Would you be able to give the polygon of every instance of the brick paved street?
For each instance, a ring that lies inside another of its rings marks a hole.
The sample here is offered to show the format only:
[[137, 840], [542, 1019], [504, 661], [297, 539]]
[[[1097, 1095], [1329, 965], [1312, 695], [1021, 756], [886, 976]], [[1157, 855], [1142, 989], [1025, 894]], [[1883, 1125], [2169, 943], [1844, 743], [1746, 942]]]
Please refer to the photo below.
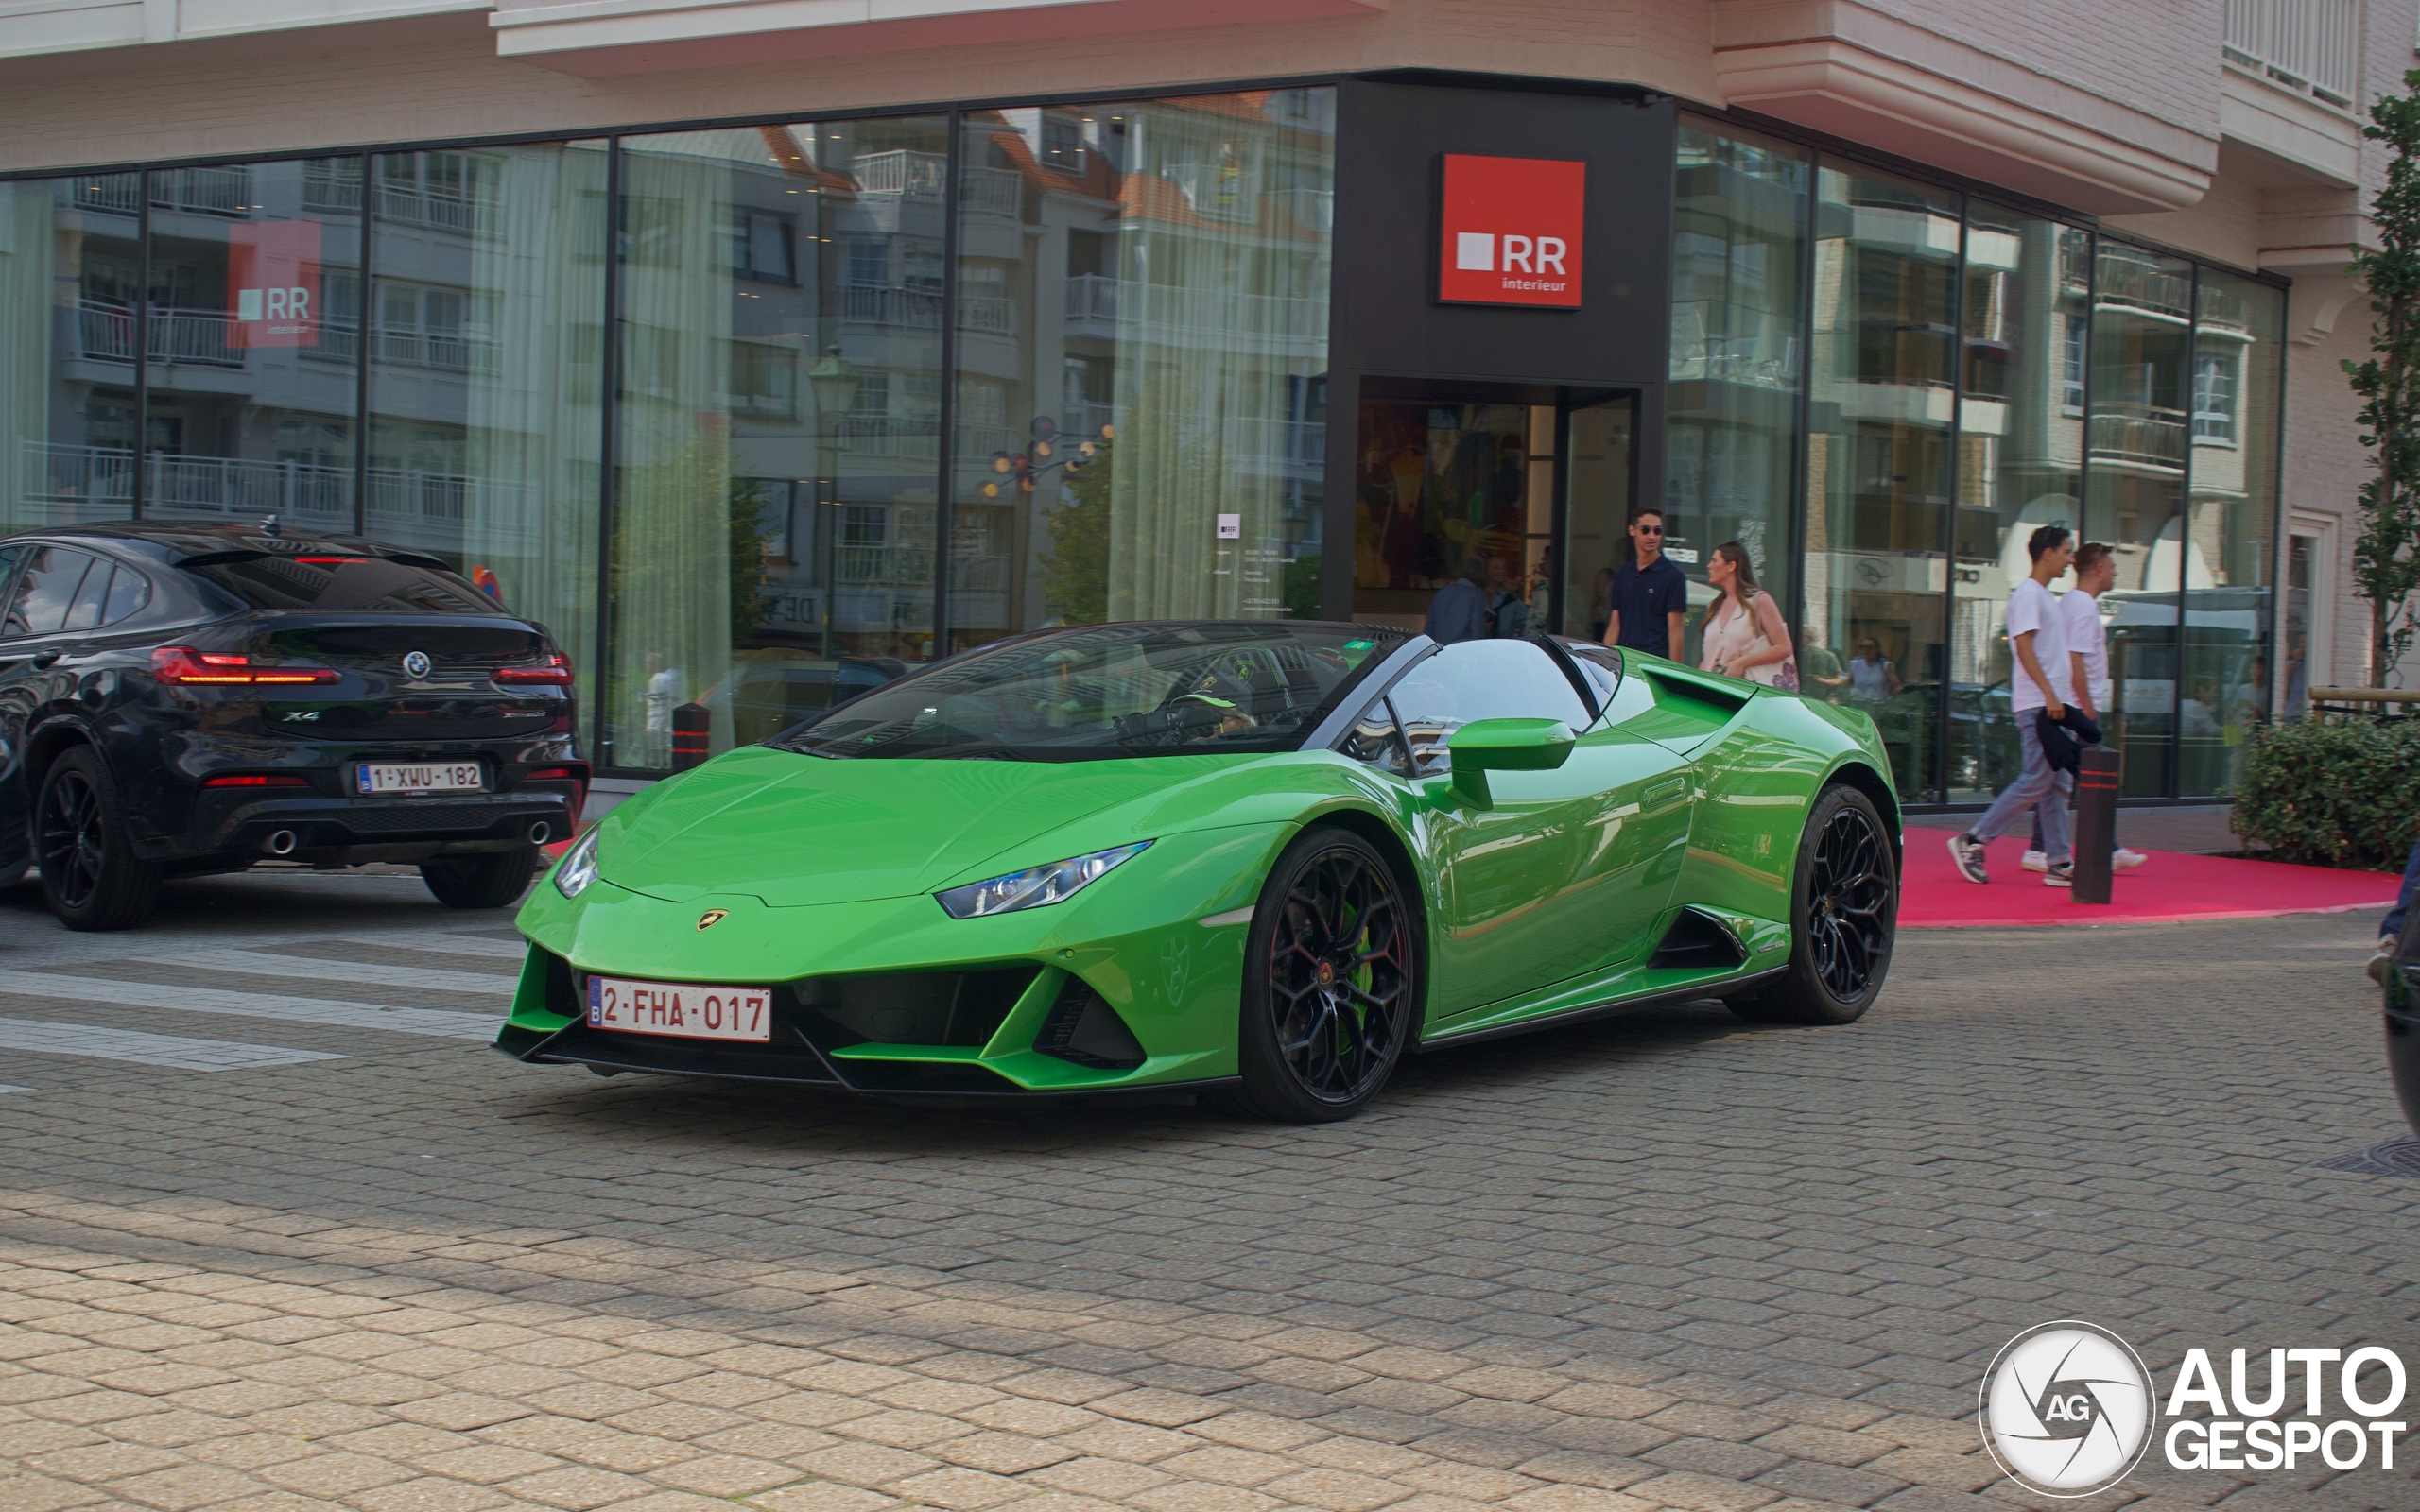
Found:
[[[895, 1504], [1026, 1512], [1736, 1508], [2052, 1506], [2001, 1482], [1972, 1422], [1982, 1368], [2019, 1328], [2068, 1316], [2116, 1327], [2166, 1381], [2187, 1349], [2370, 1343], [2420, 1359], [2419, 1183], [2311, 1168], [2398, 1130], [2360, 958], [2368, 917], [2032, 933], [1910, 934], [1883, 1003], [1855, 1028], [1749, 1030], [1710, 1005], [1478, 1047], [1414, 1064], [1362, 1120], [1311, 1130], [1236, 1124], [1178, 1107], [943, 1112], [511, 1064], [482, 1048], [514, 956], [502, 919], [439, 909], [409, 878], [243, 878], [177, 886], [153, 928], [108, 937], [59, 932], [25, 888], [0, 895], [0, 1506], [445, 1511], [499, 1506], [863, 1512]], [[2174, 1472], [2154, 1454], [2121, 1490], [2080, 1506], [2420, 1507], [2412, 1471]], [[2011, 973], [2060, 970], [2067, 998], [2038, 1002]]]

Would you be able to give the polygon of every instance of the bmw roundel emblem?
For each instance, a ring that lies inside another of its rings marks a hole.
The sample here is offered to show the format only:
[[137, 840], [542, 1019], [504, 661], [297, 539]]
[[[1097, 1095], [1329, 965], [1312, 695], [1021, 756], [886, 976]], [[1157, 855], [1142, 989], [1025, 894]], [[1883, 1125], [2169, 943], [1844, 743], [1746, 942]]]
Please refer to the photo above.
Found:
[[433, 662], [425, 652], [415, 650], [405, 655], [402, 663], [406, 675], [414, 679], [424, 679], [431, 673]]

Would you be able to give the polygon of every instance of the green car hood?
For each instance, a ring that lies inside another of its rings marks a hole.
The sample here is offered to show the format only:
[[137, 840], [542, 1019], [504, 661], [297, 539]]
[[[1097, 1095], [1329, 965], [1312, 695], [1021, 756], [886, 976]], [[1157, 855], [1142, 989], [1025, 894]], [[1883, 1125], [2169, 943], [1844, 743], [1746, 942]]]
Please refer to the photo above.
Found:
[[[1235, 760], [1219, 757], [1061, 763], [951, 760], [833, 760], [759, 747], [732, 751], [652, 793], [616, 833], [610, 819], [601, 854], [601, 874], [621, 887], [671, 902], [688, 902], [711, 893], [747, 893], [777, 908], [894, 898], [934, 890], [959, 874], [1021, 843], [1110, 807], [1145, 798]], [[1020, 865], [1061, 858], [1017, 857]]]

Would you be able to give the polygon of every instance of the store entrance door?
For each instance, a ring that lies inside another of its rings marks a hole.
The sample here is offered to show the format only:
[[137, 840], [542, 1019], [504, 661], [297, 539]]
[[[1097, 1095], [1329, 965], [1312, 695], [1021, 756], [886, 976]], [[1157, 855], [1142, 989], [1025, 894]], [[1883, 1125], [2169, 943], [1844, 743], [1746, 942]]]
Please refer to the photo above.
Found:
[[[1486, 590], [1493, 635], [1519, 634], [1528, 629], [1589, 633], [1588, 591], [1608, 550], [1620, 541], [1630, 496], [1633, 399], [1516, 387], [1390, 386], [1365, 380], [1357, 418], [1353, 619], [1420, 631], [1437, 592], [1466, 572]], [[1568, 575], [1557, 568], [1560, 558], [1572, 558]]]

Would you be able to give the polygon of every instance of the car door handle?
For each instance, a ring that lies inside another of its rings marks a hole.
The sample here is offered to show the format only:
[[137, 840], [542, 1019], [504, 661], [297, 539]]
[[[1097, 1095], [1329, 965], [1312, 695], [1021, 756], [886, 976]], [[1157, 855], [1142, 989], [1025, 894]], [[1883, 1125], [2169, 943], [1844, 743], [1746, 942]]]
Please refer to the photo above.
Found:
[[1677, 777], [1661, 782], [1651, 786], [1641, 794], [1640, 801], [1643, 805], [1658, 803], [1672, 798], [1685, 796], [1689, 783], [1685, 777]]
[[46, 670], [58, 662], [64, 653], [58, 649], [47, 649], [37, 653], [31, 659], [31, 664], [38, 670]]

